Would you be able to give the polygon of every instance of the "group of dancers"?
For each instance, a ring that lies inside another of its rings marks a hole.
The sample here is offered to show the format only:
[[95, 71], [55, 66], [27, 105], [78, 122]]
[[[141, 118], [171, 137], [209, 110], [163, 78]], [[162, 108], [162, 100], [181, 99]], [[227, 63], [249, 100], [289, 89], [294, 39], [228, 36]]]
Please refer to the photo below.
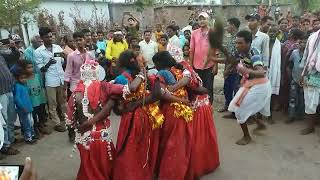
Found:
[[[206, 89], [202, 85], [202, 81], [187, 61], [182, 60], [178, 64], [168, 51], [159, 52], [154, 55], [153, 60], [157, 73], [149, 76], [143, 58], [139, 58], [132, 50], [122, 52], [117, 62], [117, 69], [122, 73], [110, 82], [98, 80], [99, 64], [93, 60], [87, 60], [81, 67], [81, 79], [68, 102], [67, 123], [75, 128], [76, 134], [75, 142], [80, 153], [81, 163], [76, 180], [150, 180], [154, 179], [169, 180], [192, 180], [197, 179], [206, 174], [213, 172], [220, 165], [216, 131], [213, 119], [212, 106]], [[117, 137], [117, 144], [113, 145], [111, 123], [108, 117], [112, 111], [122, 117]]]

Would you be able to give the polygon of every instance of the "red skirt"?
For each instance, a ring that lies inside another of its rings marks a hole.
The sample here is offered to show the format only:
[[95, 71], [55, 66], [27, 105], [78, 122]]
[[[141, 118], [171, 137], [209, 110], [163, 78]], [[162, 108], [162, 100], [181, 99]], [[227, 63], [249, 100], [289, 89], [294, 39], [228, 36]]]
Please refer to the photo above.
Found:
[[116, 180], [150, 180], [153, 178], [157, 155], [158, 151], [159, 137], [159, 129], [152, 129], [152, 126], [147, 114], [141, 107], [132, 112], [122, 115], [121, 120], [120, 126], [118, 134], [117, 145], [117, 149], [114, 166], [113, 179]]
[[198, 96], [198, 100], [200, 103], [196, 109], [194, 113], [193, 122], [193, 143], [191, 155], [191, 159], [189, 173], [191, 172], [190, 176], [187, 176], [191, 179], [199, 178], [199, 177], [212, 172], [220, 165], [219, 156], [217, 137], [216, 131], [214, 123], [213, 114], [212, 108], [210, 103], [206, 104], [205, 101], [206, 96]]
[[[104, 141], [97, 140], [95, 141], [91, 141], [90, 144], [89, 149], [87, 149], [81, 144], [77, 144], [80, 154], [80, 158], [81, 162], [77, 177], [77, 180], [110, 180], [112, 176], [112, 168], [113, 160], [110, 160], [108, 153], [108, 142]], [[101, 133], [95, 132], [97, 133], [92, 133], [91, 138], [98, 139], [101, 137]], [[114, 159], [113, 155], [115, 150], [113, 143], [110, 143], [111, 149], [112, 159]], [[97, 130], [99, 130], [106, 127], [102, 124], [97, 124], [96, 126]]]
[[165, 120], [160, 132], [160, 136], [159, 153], [157, 167], [159, 179], [164, 180], [182, 180], [186, 177], [190, 161], [191, 148], [192, 144], [192, 122], [187, 123], [184, 119], [180, 118], [176, 118], [174, 115], [174, 108], [167, 103], [163, 105], [161, 109], [165, 117]]

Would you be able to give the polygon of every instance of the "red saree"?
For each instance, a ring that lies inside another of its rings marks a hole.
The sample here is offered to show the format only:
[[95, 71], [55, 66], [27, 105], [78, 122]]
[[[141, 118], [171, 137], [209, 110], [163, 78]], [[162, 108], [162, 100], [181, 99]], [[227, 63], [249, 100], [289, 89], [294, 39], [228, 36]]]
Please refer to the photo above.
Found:
[[[178, 110], [184, 114], [188, 114], [183, 112], [188, 107], [183, 107], [182, 109], [178, 109], [181, 104], [177, 103], [169, 103], [165, 102], [162, 106], [161, 109], [165, 117], [165, 121], [161, 129], [160, 134], [160, 139], [158, 159], [158, 173], [159, 179], [164, 180], [182, 180], [186, 178], [187, 172], [189, 167], [191, 151], [192, 143], [192, 121], [192, 116], [190, 120], [183, 116], [177, 117]], [[187, 95], [186, 90], [183, 88], [178, 90], [181, 94], [175, 93], [173, 94], [180, 97], [184, 97]], [[181, 79], [177, 76], [183, 75], [181, 71], [174, 69], [173, 75], [174, 75], [176, 79]], [[161, 76], [160, 79], [165, 79]], [[166, 81], [162, 80], [163, 84]]]
[[[153, 179], [157, 155], [158, 154], [159, 134], [159, 129], [153, 128], [153, 124], [150, 116], [148, 113], [150, 108], [155, 107], [152, 105], [148, 105], [146, 106], [137, 108], [134, 112], [126, 113], [122, 115], [121, 120], [118, 136], [116, 150], [116, 161], [115, 159], [113, 178], [115, 180], [151, 180]], [[130, 101], [134, 99], [138, 99], [142, 98], [144, 94], [146, 95], [147, 93], [144, 86], [144, 83], [141, 83], [139, 88], [138, 88], [137, 92], [130, 94], [128, 98], [125, 101], [125, 103]], [[129, 82], [133, 80], [128, 73], [123, 73]]]
[[[83, 134], [76, 133], [75, 141], [77, 146], [80, 153], [80, 158], [81, 162], [77, 177], [77, 180], [108, 180], [112, 179], [112, 169], [114, 157], [114, 153], [115, 149], [111, 139], [111, 134], [110, 121], [107, 117], [104, 121], [96, 123], [93, 129]], [[90, 108], [97, 112], [96, 108], [105, 105], [108, 99], [109, 95], [114, 94], [118, 94], [122, 93], [123, 86], [111, 84], [107, 82], [102, 82], [94, 81], [88, 88], [88, 97], [90, 104]], [[70, 125], [76, 128], [77, 123], [81, 120], [87, 120], [87, 118], [83, 115], [83, 111], [81, 101], [76, 99], [76, 94], [79, 93], [83, 96], [84, 92], [84, 86], [82, 82], [80, 82], [77, 87], [73, 94], [70, 98], [68, 102], [67, 121]]]
[[[198, 178], [204, 175], [212, 172], [218, 167], [220, 163], [219, 158], [219, 154], [217, 138], [215, 124], [214, 126], [213, 112], [207, 95], [197, 95], [192, 101], [193, 108], [194, 112], [193, 117], [193, 135], [190, 167], [188, 173], [188, 179], [192, 180], [193, 179]], [[192, 89], [197, 87], [202, 84], [201, 80], [196, 73], [192, 68], [186, 61], [182, 61], [181, 63], [186, 69], [190, 71], [191, 75], [191, 80], [188, 86]]]

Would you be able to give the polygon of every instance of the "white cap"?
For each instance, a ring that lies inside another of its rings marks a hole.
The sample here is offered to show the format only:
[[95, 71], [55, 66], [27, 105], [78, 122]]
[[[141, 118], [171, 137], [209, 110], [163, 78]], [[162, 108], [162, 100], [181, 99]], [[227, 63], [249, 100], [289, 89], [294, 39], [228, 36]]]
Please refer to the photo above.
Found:
[[201, 12], [198, 17], [203, 16], [205, 18], [209, 18], [209, 15], [205, 12]]

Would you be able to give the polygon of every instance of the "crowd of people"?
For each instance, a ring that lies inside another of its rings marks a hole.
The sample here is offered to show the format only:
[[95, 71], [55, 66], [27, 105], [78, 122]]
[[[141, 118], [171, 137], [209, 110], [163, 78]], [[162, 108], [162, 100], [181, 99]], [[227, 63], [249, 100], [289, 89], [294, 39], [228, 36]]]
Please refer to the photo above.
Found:
[[[230, 112], [222, 117], [238, 120], [244, 135], [236, 143], [244, 146], [252, 141], [247, 125], [254, 121], [257, 125], [255, 132], [266, 129], [261, 117], [268, 117], [267, 122], [274, 123], [275, 119], [271, 116], [273, 111], [281, 111], [288, 116], [286, 123], [291, 123], [305, 116], [311, 122], [301, 133], [305, 135], [314, 132], [317, 117], [317, 108], [320, 102], [320, 66], [318, 61], [320, 57], [320, 17], [313, 15], [295, 16], [291, 19], [281, 18], [276, 23], [273, 17], [250, 14], [245, 17], [249, 29], [240, 29], [241, 21], [234, 17], [227, 20], [226, 29], [230, 35], [225, 44], [218, 47], [212, 47], [209, 40], [214, 33], [215, 28], [209, 25], [209, 15], [205, 12], [200, 12], [197, 22], [191, 22], [181, 30], [173, 20], [163, 31], [163, 24], [155, 24], [155, 30], [148, 27], [140, 37], [139, 24], [135, 18], [128, 18], [128, 25], [122, 28], [116, 24], [107, 32], [84, 29], [57, 40], [49, 27], [39, 27], [39, 34], [31, 38], [31, 46], [24, 50], [20, 36], [12, 33], [7, 41], [1, 40], [0, 59], [0, 123], [4, 133], [3, 145], [1, 149], [1, 155], [15, 155], [20, 152], [12, 146], [17, 142], [15, 135], [16, 128], [15, 123], [18, 117], [21, 127], [21, 133], [26, 143], [35, 144], [42, 136], [53, 132], [47, 122], [55, 122], [54, 131], [61, 132], [68, 132], [70, 142], [75, 142], [80, 153], [81, 162], [77, 180], [98, 179], [197, 179], [206, 174], [213, 172], [219, 165], [219, 153], [212, 109], [214, 76], [218, 73], [218, 64], [225, 64], [224, 75], [224, 89], [225, 103], [223, 108], [218, 110], [219, 113]], [[121, 118], [116, 146], [113, 144], [111, 122], [108, 118], [112, 111]]]

